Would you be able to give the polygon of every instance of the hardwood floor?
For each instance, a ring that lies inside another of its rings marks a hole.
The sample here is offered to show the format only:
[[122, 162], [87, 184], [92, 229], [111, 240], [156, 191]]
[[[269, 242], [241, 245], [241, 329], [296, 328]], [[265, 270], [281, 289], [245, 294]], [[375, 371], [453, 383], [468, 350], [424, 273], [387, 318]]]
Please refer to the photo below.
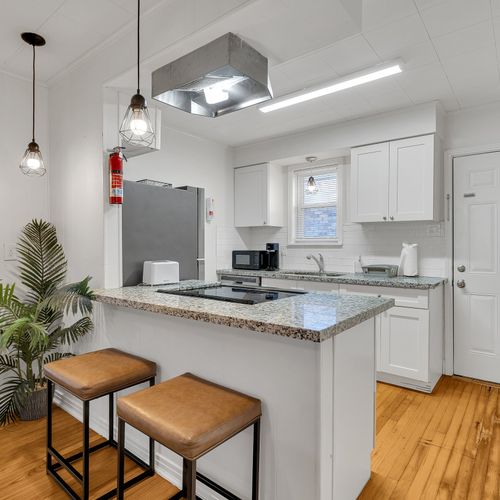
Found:
[[499, 388], [460, 378], [443, 377], [432, 396], [378, 383], [377, 396], [377, 440], [372, 462], [372, 477], [360, 496], [361, 500], [386, 499], [472, 499], [483, 500], [500, 498], [500, 405]]
[[[45, 419], [32, 422], [20, 422], [0, 429], [0, 500], [60, 500], [67, 500], [68, 496], [62, 490], [45, 472]], [[95, 498], [115, 487], [116, 467], [116, 451], [110, 447], [92, 453], [90, 463], [91, 485], [91, 498]], [[80, 450], [81, 446], [81, 424], [68, 414], [58, 408], [54, 408], [54, 446], [66, 456]], [[167, 499], [179, 490], [157, 475], [127, 490], [126, 499]], [[81, 490], [78, 484], [65, 470], [60, 473], [78, 494]], [[126, 480], [140, 469], [127, 459]], [[91, 431], [91, 445], [96, 444], [104, 439]], [[73, 463], [81, 473], [81, 461], [77, 461]]]
[[[387, 499], [500, 499], [500, 387], [481, 384], [467, 379], [444, 377], [432, 396], [383, 384], [377, 388], [377, 442], [373, 457], [372, 477], [360, 496], [360, 500]], [[66, 495], [45, 473], [45, 420], [33, 422], [20, 422], [0, 430], [0, 500], [21, 499], [67, 499]], [[91, 461], [92, 493], [93, 498], [114, 486], [115, 452], [110, 448], [93, 453]], [[56, 409], [54, 419], [55, 445], [66, 454], [79, 449], [81, 436], [81, 424], [60, 409]], [[158, 475], [128, 490], [126, 497], [130, 499], [155, 499], [166, 498], [178, 491]], [[135, 466], [128, 462], [127, 474], [133, 474]], [[96, 443], [102, 438], [92, 433], [91, 442]], [[73, 485], [70, 476], [64, 476]]]

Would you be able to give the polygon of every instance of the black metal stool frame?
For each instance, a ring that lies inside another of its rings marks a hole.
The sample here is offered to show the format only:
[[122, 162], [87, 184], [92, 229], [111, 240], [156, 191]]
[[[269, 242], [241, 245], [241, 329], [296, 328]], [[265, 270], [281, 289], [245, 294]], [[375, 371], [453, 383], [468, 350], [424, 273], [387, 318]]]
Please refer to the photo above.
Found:
[[[182, 490], [177, 493], [168, 500], [178, 500], [184, 497], [187, 500], [202, 500], [196, 494], [196, 481], [199, 481], [229, 500], [241, 500], [241, 499], [223, 487], [202, 474], [196, 471], [196, 460], [190, 460], [183, 458], [183, 479]], [[260, 417], [236, 433], [228, 437], [225, 441], [218, 443], [216, 447], [220, 445], [251, 426], [253, 426], [253, 453], [252, 476], [252, 500], [259, 500], [259, 472], [260, 450]], [[117, 476], [117, 500], [123, 500], [127, 483], [124, 483], [124, 462], [126, 451], [124, 447], [125, 439], [125, 421], [118, 416], [118, 453]], [[215, 447], [207, 451], [205, 454], [213, 450]]]
[[[54, 382], [47, 378], [48, 395], [47, 420], [47, 438], [46, 471], [73, 500], [88, 500], [90, 488], [89, 464], [90, 454], [107, 446], [117, 448], [118, 444], [114, 437], [114, 397], [115, 391], [104, 394], [90, 400], [83, 400], [83, 450], [68, 457], [64, 457], [52, 446], [52, 403]], [[108, 422], [108, 439], [90, 448], [89, 441], [89, 433], [90, 401], [107, 395], [109, 399]], [[125, 483], [122, 488], [128, 488], [146, 478], [154, 475], [154, 440], [149, 438], [149, 465], [128, 450], [123, 449], [123, 453], [139, 466], [145, 470]], [[70, 485], [63, 479], [57, 471], [63, 467], [82, 485], [82, 496], [78, 495]], [[117, 487], [100, 496], [97, 500], [106, 500], [116, 496]], [[149, 382], [150, 387], [155, 385], [155, 376], [122, 388], [120, 390], [126, 389], [145, 382]], [[83, 457], [83, 475], [71, 463], [77, 460]], [[56, 459], [56, 463], [52, 463], [52, 458]]]

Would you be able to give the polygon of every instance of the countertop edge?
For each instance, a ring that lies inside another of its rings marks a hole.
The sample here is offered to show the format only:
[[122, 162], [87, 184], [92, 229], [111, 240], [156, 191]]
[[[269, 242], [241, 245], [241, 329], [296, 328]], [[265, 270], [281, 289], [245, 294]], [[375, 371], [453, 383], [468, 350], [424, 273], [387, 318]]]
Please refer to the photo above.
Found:
[[[437, 281], [434, 283], [412, 283], [410, 282], [392, 281], [397, 278], [380, 277], [367, 279], [363, 279], [363, 275], [353, 278], [351, 273], [345, 273], [345, 275], [335, 276], [328, 276], [291, 274], [292, 270], [266, 271], [255, 271], [231, 269], [216, 269], [218, 277], [223, 274], [233, 275], [256, 276], [271, 279], [279, 279], [314, 282], [351, 285], [366, 286], [373, 286], [391, 288], [408, 289], [425, 290], [434, 289], [448, 281], [447, 278], [439, 277], [418, 276], [414, 278], [404, 277], [409, 280], [421, 278], [432, 279]], [[294, 274], [301, 271], [293, 271]]]
[[144, 301], [113, 297], [103, 294], [106, 291], [96, 290], [95, 295], [95, 301], [103, 304], [134, 309], [142, 311], [205, 322], [224, 326], [248, 330], [298, 340], [316, 343], [320, 343], [340, 333], [356, 326], [361, 323], [370, 319], [394, 306], [394, 299], [386, 299], [384, 303], [361, 312], [356, 315], [338, 322], [334, 325], [321, 330], [313, 330], [251, 319], [240, 318], [221, 315], [211, 312], [196, 311], [164, 305], [152, 304]]

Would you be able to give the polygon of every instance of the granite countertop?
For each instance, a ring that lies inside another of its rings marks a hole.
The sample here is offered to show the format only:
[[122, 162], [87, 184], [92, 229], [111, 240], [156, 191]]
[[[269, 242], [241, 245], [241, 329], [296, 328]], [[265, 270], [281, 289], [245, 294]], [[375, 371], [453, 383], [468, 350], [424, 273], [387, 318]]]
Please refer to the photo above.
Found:
[[275, 271], [253, 270], [224, 269], [222, 270], [216, 270], [219, 276], [223, 274], [227, 275], [256, 276], [273, 279], [284, 279], [300, 281], [312, 281], [339, 284], [362, 285], [388, 287], [414, 289], [432, 289], [446, 282], [446, 278], [438, 277], [429, 277], [425, 276], [409, 277], [399, 276], [391, 278], [383, 275], [369, 275], [362, 273], [355, 273], [327, 272], [323, 275], [319, 275], [317, 272], [297, 270], [288, 270], [284, 269]]
[[343, 295], [327, 292], [312, 292], [271, 302], [249, 305], [199, 298], [158, 293], [157, 289], [182, 289], [215, 286], [219, 286], [217, 282], [192, 281], [160, 287], [139, 286], [97, 290], [95, 293], [97, 302], [201, 321], [313, 342], [321, 342], [341, 332], [351, 328], [377, 315], [394, 306], [394, 300], [381, 298], [352, 295]]

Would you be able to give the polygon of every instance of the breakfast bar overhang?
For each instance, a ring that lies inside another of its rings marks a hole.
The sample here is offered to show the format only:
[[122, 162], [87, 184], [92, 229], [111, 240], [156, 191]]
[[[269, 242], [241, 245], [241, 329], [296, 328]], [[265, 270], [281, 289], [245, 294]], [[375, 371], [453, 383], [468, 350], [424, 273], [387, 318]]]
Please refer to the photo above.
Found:
[[[393, 306], [393, 300], [384, 298], [341, 295], [334, 293], [310, 293], [253, 306], [160, 293], [153, 287], [128, 287], [97, 291], [96, 332], [79, 345], [83, 352], [111, 346], [155, 361], [159, 367], [159, 379], [164, 380], [189, 372], [261, 399], [263, 406], [260, 476], [260, 493], [263, 500], [355, 499], [370, 477], [370, 456], [374, 442], [375, 406], [375, 317]], [[252, 434], [249, 429], [200, 460], [199, 469], [241, 498], [250, 498]], [[157, 472], [178, 486], [181, 478], [181, 464], [178, 458], [160, 445], [156, 453]], [[91, 427], [104, 435], [106, 405], [99, 402], [91, 410]], [[148, 454], [146, 439], [131, 429], [127, 446], [140, 456]], [[77, 416], [69, 395], [58, 394], [55, 401]], [[198, 493], [201, 498], [216, 498], [210, 493], [200, 484]]]

